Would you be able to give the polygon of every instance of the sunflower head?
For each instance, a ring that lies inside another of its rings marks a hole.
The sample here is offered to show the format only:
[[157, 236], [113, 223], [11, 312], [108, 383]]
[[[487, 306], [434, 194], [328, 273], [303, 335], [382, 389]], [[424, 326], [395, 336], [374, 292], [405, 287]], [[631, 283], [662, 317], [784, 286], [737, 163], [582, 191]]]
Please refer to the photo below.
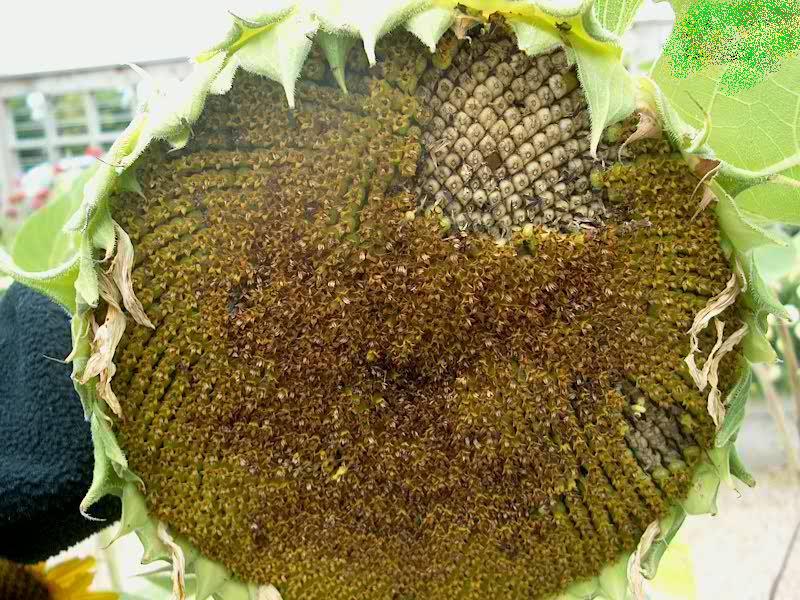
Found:
[[[286, 597], [470, 597], [501, 588], [505, 597], [544, 597], [599, 572], [635, 547], [646, 528], [685, 498], [703, 452], [713, 445], [713, 426], [702, 395], [682, 373], [692, 319], [731, 277], [710, 212], [692, 220], [691, 194], [698, 181], [663, 139], [632, 144], [625, 164], [612, 165], [629, 122], [609, 133], [591, 156], [590, 123], [584, 94], [563, 49], [528, 57], [503, 21], [494, 20], [490, 31], [469, 41], [446, 35], [433, 55], [410, 34], [391, 34], [378, 43], [372, 69], [354, 47], [346, 57], [348, 96], [342, 95], [321, 51], [312, 51], [294, 91], [294, 109], [284, 105], [281, 86], [244, 72], [237, 75], [227, 96], [210, 98], [185, 148], [175, 152], [154, 145], [136, 164], [143, 194], [114, 194], [110, 210], [137, 250], [132, 285], [155, 329], [135, 328], [122, 338], [116, 356], [115, 390], [120, 400], [119, 440], [130, 466], [145, 482], [149, 510], [243, 580], [275, 585]], [[725, 387], [735, 378], [736, 354], [729, 354], [719, 372]]]
[[[123, 496], [122, 533], [136, 530], [145, 545], [145, 560], [171, 559], [178, 598], [184, 593], [186, 572], [197, 573], [198, 596], [231, 599], [268, 595], [292, 598], [546, 598], [552, 596], [625, 598], [629, 586], [636, 597], [686, 515], [712, 511], [719, 482], [733, 474], [749, 480], [731, 447], [749, 380], [747, 365], [768, 306], [743, 244], [757, 234], [721, 193], [719, 210], [698, 210], [692, 196], [702, 184], [692, 153], [703, 147], [702, 137], [670, 137], [659, 132], [659, 110], [674, 127], [678, 121], [652, 81], [639, 86], [640, 118], [632, 117], [638, 88], [622, 67], [611, 25], [583, 3], [476, 2], [457, 7], [406, 2], [344, 17], [325, 2], [236, 19], [229, 38], [202, 56], [194, 73], [174, 90], [153, 96], [87, 187], [83, 206], [69, 224], [83, 240], [76, 256], [53, 280], [74, 284], [75, 374], [93, 429], [99, 467], [83, 507], [109, 491]], [[735, 301], [746, 287], [749, 305]], [[142, 326], [126, 328], [126, 314]]]

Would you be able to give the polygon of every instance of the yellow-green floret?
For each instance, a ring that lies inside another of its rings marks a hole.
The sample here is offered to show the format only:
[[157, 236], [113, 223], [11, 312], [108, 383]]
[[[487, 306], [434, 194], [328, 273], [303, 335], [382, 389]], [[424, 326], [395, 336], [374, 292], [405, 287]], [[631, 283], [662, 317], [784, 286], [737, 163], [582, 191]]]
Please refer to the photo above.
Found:
[[[541, 599], [599, 571], [636, 545], [646, 527], [686, 495], [694, 467], [713, 442], [714, 426], [684, 364], [692, 318], [731, 277], [710, 211], [693, 218], [695, 178], [663, 141], [630, 146], [634, 161], [623, 164], [589, 158], [585, 107], [564, 55], [529, 60], [514, 51], [514, 39], [501, 30], [470, 45], [446, 35], [433, 57], [409, 35], [391, 35], [378, 46], [378, 66], [370, 68], [355, 48], [348, 63], [348, 95], [342, 94], [322, 57], [312, 54], [296, 93], [296, 110], [287, 108], [280, 85], [240, 72], [227, 96], [211, 97], [186, 149], [173, 152], [155, 145], [137, 168], [144, 197], [126, 193], [113, 197], [113, 216], [130, 235], [136, 250], [134, 288], [156, 329], [130, 328], [118, 349], [115, 387], [123, 408], [116, 435], [133, 471], [142, 477], [151, 513], [243, 580], [275, 585], [286, 599]], [[721, 383], [730, 387], [736, 366], [733, 352], [721, 363]], [[492, 76], [492, 99], [475, 96]], [[494, 146], [484, 139], [503, 118]], [[445, 103], [458, 108], [448, 123]]]

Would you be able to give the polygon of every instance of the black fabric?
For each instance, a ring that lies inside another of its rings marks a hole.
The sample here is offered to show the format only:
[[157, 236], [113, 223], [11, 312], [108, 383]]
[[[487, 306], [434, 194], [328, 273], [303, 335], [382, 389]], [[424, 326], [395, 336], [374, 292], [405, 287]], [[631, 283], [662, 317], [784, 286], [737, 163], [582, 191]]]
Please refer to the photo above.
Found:
[[106, 498], [91, 511], [92, 515], [107, 520], [99, 523], [84, 518], [79, 511], [79, 504], [91, 482], [93, 456], [90, 430], [70, 377], [71, 367], [48, 358], [62, 359], [69, 354], [71, 346], [69, 318], [63, 309], [45, 297], [15, 283], [0, 300], [0, 556], [19, 562], [34, 562], [43, 560], [78, 542], [119, 517], [120, 507], [118, 498]]

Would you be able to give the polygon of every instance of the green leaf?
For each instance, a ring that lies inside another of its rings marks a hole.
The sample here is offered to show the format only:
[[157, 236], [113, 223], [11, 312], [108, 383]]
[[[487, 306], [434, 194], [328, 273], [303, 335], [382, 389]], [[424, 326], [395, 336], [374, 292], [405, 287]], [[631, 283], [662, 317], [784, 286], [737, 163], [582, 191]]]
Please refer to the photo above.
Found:
[[792, 243], [785, 246], [767, 245], [759, 247], [753, 250], [753, 255], [760, 274], [766, 284], [771, 286], [778, 285], [781, 280], [787, 275], [793, 271], [796, 266], [798, 258], [798, 248]]
[[405, 24], [405, 28], [413, 34], [425, 44], [432, 53], [436, 51], [436, 47], [439, 40], [454, 22], [454, 12], [449, 9], [434, 7], [412, 16]]
[[[154, 598], [166, 600], [171, 600], [174, 598], [173, 593], [173, 582], [171, 573], [163, 573], [159, 571], [158, 572], [146, 574], [139, 576], [139, 580], [143, 582], [147, 587], [147, 592], [151, 599]], [[196, 583], [195, 578], [188, 573], [185, 579], [185, 590], [187, 600], [191, 600], [195, 599]]]
[[94, 249], [89, 238], [85, 237], [81, 240], [79, 252], [79, 270], [75, 282], [74, 287], [78, 294], [79, 300], [82, 303], [91, 306], [96, 306], [99, 300], [99, 290], [98, 277], [95, 270]]
[[138, 195], [142, 198], [145, 198], [144, 191], [138, 179], [137, 173], [138, 165], [134, 164], [130, 164], [120, 175], [118, 183], [120, 193], [121, 192], [126, 192]]
[[682, 503], [682, 507], [688, 515], [716, 514], [717, 510], [716, 500], [720, 482], [720, 476], [714, 465], [706, 460], [699, 465], [695, 471], [690, 489], [687, 497]]
[[289, 106], [294, 107], [295, 84], [312, 45], [312, 37], [318, 26], [318, 22], [301, 13], [297, 13], [273, 25], [252, 39], [237, 52], [236, 57], [241, 67], [248, 71], [265, 76], [281, 84], [284, 88]]
[[254, 590], [249, 586], [236, 580], [231, 579], [226, 582], [216, 594], [218, 596], [223, 600], [252, 600], [254, 597]]
[[109, 494], [120, 494], [124, 486], [124, 482], [117, 472], [109, 458], [105, 444], [106, 436], [98, 428], [96, 424], [97, 417], [92, 415], [92, 435], [94, 450], [94, 466], [92, 480], [90, 487], [80, 504], [80, 511], [85, 514], [88, 509], [103, 497]]
[[736, 202], [740, 209], [756, 214], [768, 220], [796, 225], [800, 225], [800, 166], [795, 166], [781, 173], [770, 181], [749, 187], [736, 196]]
[[746, 320], [748, 327], [748, 331], [743, 342], [742, 350], [746, 359], [753, 364], [760, 363], [773, 364], [777, 359], [777, 355], [766, 335], [766, 327], [759, 322], [766, 319], [758, 319], [751, 315]]
[[742, 368], [742, 372], [737, 382], [728, 395], [725, 402], [726, 412], [722, 425], [716, 436], [715, 444], [718, 448], [722, 448], [734, 440], [744, 420], [746, 404], [749, 397], [752, 380], [752, 372], [748, 364]]
[[83, 196], [83, 188], [96, 168], [91, 168], [80, 173], [69, 185], [58, 187], [53, 191], [53, 198], [43, 207], [32, 214], [23, 224], [16, 236], [11, 252], [11, 256], [18, 267], [27, 271], [44, 271], [56, 267], [75, 254], [77, 247], [76, 235], [62, 230], [70, 217], [80, 206]]
[[677, 19], [682, 17], [691, 5], [691, 4], [697, 0], [655, 0], [655, 2], [662, 2], [670, 4], [672, 7]]
[[196, 547], [187, 539], [181, 535], [175, 536], [175, 543], [180, 547], [183, 552], [185, 561], [185, 565], [187, 568], [187, 575], [189, 575], [188, 570], [193, 567], [195, 561], [200, 554]]
[[170, 552], [158, 536], [157, 526], [151, 519], [145, 525], [135, 530], [144, 550], [142, 560], [142, 564], [147, 564], [159, 560], [170, 560]]
[[[753, 310], [757, 318], [768, 313], [782, 319], [789, 319], [789, 313], [782, 304], [773, 290], [767, 283], [761, 273], [761, 264], [758, 260], [758, 255], [755, 251], [772, 248], [777, 246], [763, 246], [755, 250], [748, 255], [740, 258], [739, 263], [744, 270], [748, 285], [747, 291], [744, 298], [745, 304]], [[790, 248], [794, 245], [786, 244]], [[793, 266], [793, 263], [788, 266]]]
[[591, 121], [591, 151], [594, 156], [603, 132], [608, 125], [617, 123], [631, 114], [635, 107], [635, 88], [632, 78], [623, 65], [619, 48], [609, 44], [589, 44], [578, 40], [573, 44], [578, 70], [578, 75], [588, 103]]
[[205, 62], [222, 50], [228, 51], [244, 45], [248, 39], [271, 24], [287, 16], [292, 10], [297, 1], [294, 0], [272, 0], [272, 10], [254, 14], [240, 15], [231, 14], [233, 22], [226, 35], [221, 42], [203, 52], [195, 58], [197, 62]]
[[370, 64], [374, 65], [376, 61], [375, 46], [377, 40], [421, 11], [430, 8], [433, 3], [429, 0], [384, 0], [360, 3], [356, 9], [348, 2], [323, 2], [315, 6], [315, 18], [319, 19], [322, 29], [329, 32], [348, 33], [361, 38]]
[[651, 582], [652, 598], [678, 600], [697, 600], [696, 582], [693, 568], [692, 553], [689, 545], [680, 540], [673, 540], [660, 561], [657, 575]]
[[598, 590], [604, 599], [609, 600], [627, 600], [628, 580], [627, 569], [630, 553], [626, 553], [621, 556], [613, 563], [604, 567], [597, 579], [598, 583]]
[[[546, 13], [550, 15], [563, 18], [576, 17], [588, 10], [591, 6], [594, 0], [536, 0], [533, 4]], [[491, 5], [491, 2], [485, 3]]]
[[654, 67], [652, 75], [673, 108], [684, 122], [699, 132], [703, 127], [706, 112], [710, 117], [712, 125], [706, 144], [715, 157], [736, 169], [755, 176], [762, 176], [781, 172], [800, 164], [800, 122], [796, 118], [800, 111], [800, 56], [785, 62], [781, 70], [768, 76], [764, 81], [749, 89], [741, 91], [734, 96], [725, 95], [721, 91], [720, 81], [726, 70], [725, 66], [711, 65], [683, 79], [677, 78], [671, 71], [669, 58], [663, 55]]
[[101, 164], [94, 172], [84, 186], [83, 197], [80, 208], [70, 217], [65, 225], [66, 231], [86, 231], [97, 207], [106, 199], [113, 190], [118, 180], [118, 175], [114, 167], [108, 164]]
[[619, 36], [623, 35], [627, 31], [634, 19], [641, 5], [643, 0], [597, 0], [593, 6], [593, 10], [597, 19], [602, 25], [606, 29]]
[[524, 21], [510, 19], [509, 23], [517, 38], [518, 48], [530, 56], [534, 56], [551, 50], [563, 44], [562, 40], [556, 32], [538, 27], [530, 24]]
[[89, 384], [81, 384], [80, 381], [91, 353], [91, 340], [92, 330], [89, 310], [82, 310], [74, 313], [71, 320], [71, 334], [73, 346], [70, 356], [72, 360], [72, 372], [71, 377], [82, 404], [85, 419], [89, 421], [94, 411], [96, 402], [96, 387], [93, 382]]
[[118, 444], [105, 415], [96, 407], [91, 417], [91, 430], [93, 442], [102, 446], [106, 455], [114, 467], [115, 471], [122, 476], [122, 473], [128, 469], [128, 465], [127, 460]]
[[[148, 117], [146, 132], [142, 133], [144, 141], [151, 137], [167, 140], [174, 148], [181, 148], [186, 144], [191, 133], [191, 126], [199, 118], [212, 85], [215, 81], [227, 57], [224, 52], [220, 52], [203, 63], [195, 64], [192, 71], [184, 80], [175, 82], [166, 89], [157, 91], [148, 101], [147, 113]], [[113, 164], [120, 164], [116, 159]], [[128, 162], [133, 162], [129, 157]]]
[[565, 598], [579, 600], [592, 599], [597, 597], [597, 595], [599, 584], [597, 577], [579, 582], [572, 585], [568, 588], [564, 594]]
[[660, 532], [642, 559], [641, 568], [646, 579], [653, 579], [656, 575], [660, 562], [670, 544], [677, 534], [686, 518], [686, 513], [681, 506], [673, 506], [670, 510], [669, 514], [659, 523], [660, 528]]
[[706, 453], [710, 461], [720, 481], [725, 483], [731, 486], [730, 460], [730, 455], [733, 444], [731, 443], [726, 446], [713, 448]]
[[236, 73], [239, 67], [239, 62], [235, 55], [228, 58], [222, 68], [212, 82], [208, 90], [209, 94], [218, 95], [223, 95], [230, 91]]
[[325, 31], [320, 31], [315, 39], [319, 44], [325, 55], [332, 73], [340, 88], [345, 94], [348, 93], [346, 85], [345, 68], [348, 54], [357, 41], [357, 38], [344, 34], [332, 34]]
[[193, 568], [197, 577], [197, 600], [205, 600], [211, 595], [218, 591], [231, 576], [229, 571], [222, 565], [201, 555], [197, 559]]
[[6, 275], [49, 297], [72, 314], [77, 310], [75, 288], [80, 266], [80, 255], [76, 254], [57, 267], [44, 271], [32, 272], [19, 268], [5, 251], [0, 248], [0, 275]]
[[714, 193], [718, 200], [715, 211], [722, 231], [739, 253], [746, 254], [752, 249], [765, 244], [773, 244], [784, 245], [784, 242], [755, 223], [753, 219], [739, 209], [730, 194], [717, 183], [713, 181], [708, 185]]
[[148, 515], [147, 508], [143, 494], [139, 490], [135, 483], [129, 482], [124, 484], [121, 497], [122, 501], [122, 513], [118, 528], [108, 545], [112, 544], [117, 540], [141, 527], [145, 526], [148, 521]]
[[103, 203], [102, 207], [93, 222], [91, 228], [91, 242], [93, 247], [97, 249], [101, 249], [105, 251], [105, 256], [104, 260], [110, 258], [113, 254], [116, 243], [116, 232], [107, 203]]
[[730, 455], [730, 471], [733, 476], [749, 487], [754, 487], [756, 483], [755, 479], [748, 471], [744, 465], [734, 444], [732, 445]]

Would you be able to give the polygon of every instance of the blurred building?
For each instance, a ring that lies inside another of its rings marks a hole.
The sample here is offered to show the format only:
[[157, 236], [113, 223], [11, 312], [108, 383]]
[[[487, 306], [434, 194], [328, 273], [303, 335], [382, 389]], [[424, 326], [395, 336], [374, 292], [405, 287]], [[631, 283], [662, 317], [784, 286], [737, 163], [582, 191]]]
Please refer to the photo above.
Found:
[[[119, 134], [129, 124], [137, 105], [136, 89], [141, 77], [128, 66], [116, 65], [71, 70], [0, 76], [0, 198], [9, 193], [16, 178], [38, 164], [85, 154], [88, 148], [107, 150]], [[185, 58], [176, 58], [138, 64], [155, 77], [185, 77], [191, 67]]]

